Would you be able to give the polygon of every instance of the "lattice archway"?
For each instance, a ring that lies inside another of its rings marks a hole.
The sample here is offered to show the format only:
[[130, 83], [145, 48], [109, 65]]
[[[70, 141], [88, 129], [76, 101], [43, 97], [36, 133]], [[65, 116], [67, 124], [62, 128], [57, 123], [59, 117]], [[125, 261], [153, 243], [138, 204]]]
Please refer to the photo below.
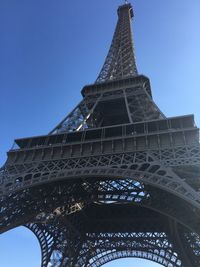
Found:
[[142, 259], [160, 264], [160, 266], [172, 267], [181, 266], [181, 261], [177, 259], [177, 255], [172, 253], [169, 256], [168, 254], [169, 260], [162, 256], [166, 256], [164, 250], [159, 256], [159, 251], [157, 250], [153, 251], [155, 252], [135, 251], [130, 251], [122, 250], [120, 251], [113, 251], [105, 253], [105, 255], [100, 256], [99, 259], [98, 259], [89, 265], [87, 266], [90, 267], [98, 267], [103, 266], [107, 263], [120, 259], [130, 258], [137, 259]]
[[[40, 177], [42, 182], [38, 183], [26, 184], [23, 190], [18, 190], [4, 199], [5, 206], [1, 211], [2, 219], [1, 224], [5, 223], [6, 230], [22, 224], [28, 223], [28, 227], [34, 232], [40, 241], [42, 253], [42, 267], [47, 267], [48, 262], [65, 262], [69, 261], [66, 250], [70, 249], [66, 245], [66, 239], [70, 239], [70, 231], [66, 233], [66, 228], [59, 224], [64, 220], [66, 224], [67, 216], [72, 219], [72, 224], [82, 220], [84, 218], [79, 217], [80, 211], [86, 212], [94, 204], [100, 207], [111, 205], [121, 205], [125, 207], [131, 205], [149, 209], [151, 211], [160, 214], [170, 221], [175, 221], [183, 225], [192, 232], [199, 232], [199, 216], [194, 206], [190, 205], [196, 200], [187, 197], [186, 190], [181, 194], [182, 187], [177, 186], [173, 179], [177, 177], [172, 171], [167, 168], [166, 169], [155, 163], [142, 163], [138, 164], [105, 167], [79, 168], [70, 170], [62, 171], [63, 178], [57, 176], [53, 177], [53, 171], [49, 182], [48, 177], [49, 173], [47, 172]], [[108, 250], [103, 250], [101, 254], [89, 255], [86, 247], [78, 266], [82, 267], [85, 261], [94, 260], [93, 264], [88, 262], [86, 266], [96, 267], [99, 261], [108, 259], [106, 252]], [[168, 259], [174, 258], [174, 252], [168, 252], [167, 256], [159, 256], [161, 251], [157, 254], [151, 251], [142, 250], [140, 248], [132, 250], [127, 249], [127, 251], [143, 251], [142, 257], [150, 258], [161, 262], [172, 264]], [[112, 257], [116, 256], [118, 251], [126, 251], [124, 246], [115, 253], [109, 248], [114, 253]], [[78, 244], [72, 244], [78, 250]], [[189, 234], [187, 240], [191, 243]], [[59, 243], [63, 244], [61, 250]], [[176, 185], [172, 189], [171, 185]], [[191, 251], [196, 250], [191, 247]], [[26, 221], [22, 220], [26, 217]]]
[[[200, 231], [199, 226], [199, 213], [194, 206], [187, 202], [172, 190], [173, 194], [167, 190], [163, 190], [164, 185], [161, 187], [148, 182], [148, 177], [147, 181], [140, 176], [140, 172], [127, 170], [116, 168], [102, 168], [94, 169], [88, 169], [79, 170], [74, 173], [71, 173], [72, 176], [64, 180], [53, 181], [50, 183], [46, 181], [35, 185], [33, 184], [27, 188], [17, 191], [2, 198], [2, 204], [1, 221], [0, 225], [1, 229], [4, 224], [8, 224], [9, 228], [4, 230], [12, 229], [17, 226], [28, 222], [28, 221], [23, 221], [23, 216], [18, 217], [19, 209], [22, 211], [21, 203], [23, 202], [23, 213], [29, 212], [29, 216], [31, 211], [32, 215], [28, 217], [30, 222], [33, 222], [34, 214], [36, 215], [44, 204], [44, 198], [45, 199], [48, 212], [54, 211], [58, 212], [60, 215], [59, 207], [68, 206], [68, 208], [73, 210], [76, 205], [75, 195], [80, 199], [76, 201], [82, 202], [83, 205], [87, 205], [90, 202], [104, 202], [133, 203], [137, 205], [141, 205], [159, 212], [174, 219], [188, 227], [193, 231], [198, 233]], [[81, 185], [87, 196], [87, 200], [82, 200], [79, 196], [79, 191], [78, 187]], [[162, 176], [158, 177], [158, 174], [154, 175], [151, 174], [152, 179], [160, 179], [161, 183], [166, 178]], [[17, 222], [12, 226], [12, 222], [8, 222], [13, 217], [19, 218], [19, 225]], [[56, 200], [53, 208], [51, 201], [52, 194]], [[74, 199], [73, 204], [69, 200], [72, 194]], [[47, 207], [48, 202], [51, 203], [51, 211], [50, 211], [50, 207]], [[124, 176], [129, 174], [129, 178], [121, 178]], [[135, 188], [141, 190], [136, 193]], [[52, 193], [47, 194], [47, 190]], [[38, 196], [38, 187], [40, 192]], [[63, 192], [63, 196], [61, 197], [61, 192]], [[176, 202], [176, 206], [172, 204]], [[65, 187], [65, 192], [62, 191]], [[10, 214], [9, 210], [13, 212]], [[91, 197], [91, 191], [92, 193], [92, 200]], [[35, 199], [36, 195], [38, 199]]]
[[[182, 209], [180, 214], [178, 214], [179, 210], [170, 211], [171, 206], [168, 204], [168, 210], [163, 210], [166, 206], [165, 199], [169, 200], [169, 195], [164, 195], [168, 192], [162, 192], [163, 201], [158, 201], [160, 198], [160, 189], [157, 193], [153, 188], [154, 198], [149, 198], [152, 195], [151, 188], [146, 189], [144, 185], [131, 179], [115, 179], [117, 180], [102, 178], [88, 178], [87, 180], [83, 179], [77, 183], [78, 187], [82, 186], [89, 194], [96, 192], [98, 198], [90, 195], [90, 201], [95, 202], [95, 205], [103, 206], [112, 204], [117, 205], [133, 203], [140, 208], [145, 207], [151, 210], [155, 210], [159, 214], [165, 214], [166, 220], [174, 217], [177, 221], [181, 221], [183, 219], [182, 223], [188, 225], [184, 218], [178, 217], [184, 213]], [[94, 267], [101, 266], [103, 262], [114, 257], [121, 255], [120, 257], [140, 257], [146, 259], [150, 259], [165, 266], [184, 266], [179, 264], [181, 259], [177, 257], [176, 251], [170, 248], [170, 243], [164, 233], [156, 236], [155, 232], [153, 237], [150, 235], [151, 242], [155, 242], [153, 247], [148, 251], [144, 249], [125, 250], [125, 246], [123, 244], [124, 250], [112, 250], [112, 248], [101, 249], [101, 253], [88, 254], [87, 246], [85, 246], [77, 265], [71, 265], [76, 267], [89, 266]], [[40, 218], [38, 217], [39, 224], [32, 224], [28, 226], [38, 237], [42, 245], [43, 261], [45, 267], [50, 258], [50, 255], [53, 255], [52, 262], [59, 262], [64, 260], [66, 253], [61, 253], [58, 248], [52, 251], [52, 247], [55, 247], [55, 239], [59, 239], [59, 242], [64, 244], [66, 241], [63, 237], [62, 228], [51, 224], [63, 216], [71, 216], [71, 217], [77, 228], [77, 220], [78, 222], [78, 226], [81, 219], [79, 216], [80, 206], [82, 202], [74, 199], [73, 205], [67, 210], [67, 207], [57, 207], [55, 211], [54, 218], [50, 218], [48, 222], [43, 223], [44, 218], [51, 215], [41, 214]], [[57, 190], [61, 190], [59, 194], [64, 195], [65, 190], [69, 187], [69, 183], [67, 184], [57, 184]], [[157, 240], [161, 240], [164, 237], [164, 243], [167, 247], [162, 248], [162, 246], [158, 246], [155, 250]], [[182, 236], [186, 240], [193, 238], [188, 229], [184, 228], [184, 236], [186, 231], [187, 237]], [[83, 210], [83, 214], [90, 209], [91, 202], [82, 206]], [[105, 237], [101, 236], [86, 236], [93, 239], [92, 243]], [[176, 202], [178, 208], [179, 207], [178, 198], [171, 198], [172, 203]], [[199, 246], [197, 243], [196, 248], [190, 248], [191, 251], [198, 251]], [[131, 234], [132, 241], [138, 237], [131, 233]], [[145, 239], [144, 233], [141, 232], [139, 237]], [[172, 224], [172, 230], [177, 234], [177, 230]], [[188, 216], [188, 211], [185, 215], [193, 221], [193, 217]], [[86, 260], [90, 261], [85, 266], [84, 263]], [[56, 189], [56, 184], [54, 184], [54, 190]], [[189, 240], [188, 245], [190, 246], [191, 242]], [[100, 251], [97, 245], [96, 250]], [[165, 252], [168, 246], [169, 251]], [[118, 233], [120, 238], [122, 234]], [[57, 231], [56, 236], [53, 235]], [[122, 237], [126, 240], [126, 236]], [[76, 187], [73, 188], [76, 192]], [[156, 207], [155, 203], [159, 204]], [[133, 190], [135, 194], [132, 194]]]

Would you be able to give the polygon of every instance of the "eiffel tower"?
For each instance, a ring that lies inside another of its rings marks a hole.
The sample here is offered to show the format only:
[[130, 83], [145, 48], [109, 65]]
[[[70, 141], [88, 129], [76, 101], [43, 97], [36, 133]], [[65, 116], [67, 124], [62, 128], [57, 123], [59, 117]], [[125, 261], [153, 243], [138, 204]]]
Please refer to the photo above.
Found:
[[1, 233], [22, 225], [30, 229], [39, 240], [42, 256], [41, 267], [97, 267], [118, 258], [133, 257], [151, 260], [167, 267], [200, 267], [200, 160], [199, 129], [195, 126], [194, 115], [167, 118], [159, 109], [153, 100], [150, 82], [146, 76], [137, 73], [131, 29], [131, 21], [134, 15], [131, 4], [127, 2], [117, 8], [118, 20], [111, 45], [104, 64], [95, 83], [84, 87], [81, 92], [83, 99], [66, 118], [61, 121], [48, 135], [25, 138], [15, 140], [15, 146], [8, 153], [8, 159], [0, 171], [0, 229]]

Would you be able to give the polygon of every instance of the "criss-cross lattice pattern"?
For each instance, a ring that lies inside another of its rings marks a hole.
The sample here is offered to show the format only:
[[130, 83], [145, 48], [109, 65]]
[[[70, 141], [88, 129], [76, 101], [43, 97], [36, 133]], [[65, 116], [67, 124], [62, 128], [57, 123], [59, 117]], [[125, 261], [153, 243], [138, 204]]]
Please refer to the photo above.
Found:
[[111, 45], [109, 51], [102, 69], [96, 81], [97, 83], [115, 79], [125, 78], [125, 77], [137, 75], [137, 71], [133, 49], [133, 45], [131, 33], [131, 19], [133, 16], [133, 12], [132, 8], [130, 4], [126, 4], [118, 8], [118, 16], [119, 16], [117, 24]]
[[[169, 242], [166, 234], [161, 232], [162, 233], [146, 232], [148, 233], [140, 232], [136, 233], [118, 233], [96, 234], [88, 234], [88, 238], [91, 246], [92, 246], [91, 257], [85, 265], [81, 258], [79, 266], [84, 266], [95, 267], [100, 266], [105, 263], [117, 258], [134, 257], [148, 259], [169, 267], [181, 266], [181, 262], [178, 258], [176, 253], [173, 253], [173, 247]], [[115, 242], [110, 243], [110, 237]], [[89, 248], [85, 253], [89, 252]]]
[[109, 90], [105, 92], [89, 95], [85, 96], [83, 100], [78, 104], [76, 108], [63, 119], [50, 133], [51, 134], [67, 132], [71, 132], [83, 130], [88, 128], [92, 128], [101, 127], [102, 120], [98, 119], [102, 111], [102, 104], [110, 101], [117, 100], [123, 102], [122, 107], [126, 110], [129, 122], [132, 123], [157, 119], [161, 119], [165, 117], [156, 105], [147, 91], [143, 82], [136, 85], [132, 85], [132, 87], [125, 87], [124, 89], [116, 90]]
[[148, 259], [168, 267], [200, 267], [200, 151], [198, 130], [191, 115], [167, 119], [153, 101], [149, 79], [142, 75], [138, 75], [134, 55], [131, 33], [131, 20], [134, 14], [131, 5], [127, 3], [118, 8], [118, 20], [111, 46], [102, 69], [94, 85], [85, 86], [82, 91], [83, 99], [70, 114], [66, 117], [46, 136], [16, 140], [17, 149], [12, 149], [8, 154], [8, 160], [0, 171], [0, 234], [23, 224], [36, 235], [40, 243], [42, 254], [41, 267], [97, 267], [118, 258], [133, 257]]
[[47, 161], [35, 163], [25, 164], [6, 169], [8, 173], [2, 181], [2, 188], [6, 193], [35, 185], [41, 183], [74, 177], [98, 175], [99, 176], [103, 175], [125, 177], [131, 177], [134, 179], [159, 187], [179, 195], [181, 198], [186, 199], [190, 202], [192, 202], [196, 207], [200, 201], [200, 194], [190, 186], [174, 172], [171, 168], [162, 166], [155, 156], [147, 152], [139, 152], [135, 153], [132, 153], [89, 157], [74, 159]]
[[100, 94], [96, 94], [96, 95], [86, 97], [77, 105], [75, 109], [62, 120], [50, 133], [50, 134], [66, 132], [70, 132], [82, 130], [92, 126], [94, 126], [89, 124], [90, 118], [94, 111], [94, 110], [98, 103], [101, 96]]
[[[162, 264], [165, 266], [185, 266], [182, 261], [182, 257], [177, 244], [172, 242], [174, 234], [168, 224], [168, 219], [162, 217], [159, 213], [155, 214], [150, 212], [151, 209], [156, 211], [165, 212], [165, 215], [183, 222], [190, 227], [194, 227], [198, 233], [198, 222], [199, 218], [194, 210], [182, 204], [178, 198], [162, 193], [163, 202], [159, 202], [160, 196], [160, 192], [152, 187], [130, 179], [123, 180], [117, 179], [83, 179], [75, 183], [71, 181], [61, 184], [60, 183], [42, 186], [38, 188], [31, 188], [5, 198], [5, 203], [1, 210], [1, 223], [0, 228], [5, 230], [25, 223], [36, 235], [41, 243], [42, 253], [42, 267], [46, 267], [51, 263], [58, 267], [65, 266], [64, 263], [68, 266], [100, 266], [110, 260], [117, 258], [128, 256], [146, 258]], [[184, 228], [184, 235], [181, 231], [181, 241], [190, 248], [190, 255], [193, 255], [195, 262], [199, 262], [199, 239], [198, 235]], [[140, 223], [143, 217], [149, 220], [144, 224]], [[5, 214], [11, 214], [11, 210], [14, 211], [10, 217]], [[164, 200], [170, 202], [167, 206]], [[197, 225], [193, 224], [197, 219]], [[174, 208], [174, 203], [178, 204]]]

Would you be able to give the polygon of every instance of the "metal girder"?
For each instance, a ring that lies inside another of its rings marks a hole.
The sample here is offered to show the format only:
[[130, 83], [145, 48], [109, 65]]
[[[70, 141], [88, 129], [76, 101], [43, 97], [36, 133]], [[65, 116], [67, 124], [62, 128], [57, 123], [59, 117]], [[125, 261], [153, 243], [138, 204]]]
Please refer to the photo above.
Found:
[[102, 69], [94, 85], [85, 86], [82, 91], [83, 99], [68, 116], [63, 119], [47, 136], [35, 137], [15, 140], [18, 147], [8, 152], [8, 160], [0, 171], [0, 232], [2, 233], [23, 224], [36, 235], [41, 245], [42, 256], [41, 267], [97, 267], [117, 258], [132, 257], [148, 259], [168, 267], [199, 267], [200, 263], [200, 158], [199, 131], [195, 125], [193, 115], [174, 118], [166, 118], [153, 101], [149, 79], [142, 75], [138, 75], [134, 55], [130, 24], [133, 13], [131, 5], [126, 3], [118, 8], [119, 18], [110, 49]]
[[[29, 202], [32, 208], [32, 224], [25, 225], [32, 230], [38, 238], [41, 244], [43, 258], [42, 267], [46, 267], [50, 263], [54, 266], [99, 266], [116, 258], [127, 257], [138, 257], [151, 260], [159, 263], [165, 266], [188, 266], [185, 262], [185, 255], [175, 239], [175, 231], [182, 243], [183, 247], [189, 247], [190, 251], [188, 257], [194, 259], [194, 266], [198, 266], [200, 258], [199, 255], [199, 236], [193, 232], [187, 224], [186, 218], [191, 216], [191, 221], [194, 222], [194, 214], [189, 214], [192, 210], [176, 198], [171, 197], [165, 193], [131, 179], [121, 180], [105, 180], [92, 178], [88, 180], [83, 179], [76, 183], [70, 182], [62, 184], [58, 183], [50, 186], [42, 186], [38, 189], [27, 192], [25, 198], [28, 202], [28, 196], [33, 200]], [[16, 209], [17, 197], [13, 197], [12, 205], [12, 210], [16, 210], [16, 215], [20, 224], [25, 223], [27, 219], [27, 214], [30, 210], [24, 210], [20, 212]], [[183, 224], [178, 231], [174, 226], [175, 221], [178, 226], [180, 221], [187, 225], [187, 229]], [[79, 209], [70, 208], [76, 204], [79, 205]], [[20, 207], [22, 207], [23, 199], [21, 199]], [[162, 198], [167, 201], [158, 201]], [[186, 214], [187, 209], [191, 210]], [[32, 202], [37, 199], [37, 203]], [[7, 221], [8, 224], [13, 222]]]
[[118, 12], [119, 17], [111, 45], [109, 51], [102, 69], [95, 83], [104, 82], [116, 79], [123, 78], [131, 76], [137, 76], [137, 69], [133, 49], [133, 43], [131, 33], [131, 19], [133, 15], [132, 8], [130, 4], [126, 4], [126, 5], [119, 7]]
[[[139, 122], [144, 121], [159, 119], [165, 118], [165, 117], [153, 101], [146, 87], [146, 82], [141, 79], [141, 81], [134, 80], [129, 86], [124, 85], [121, 89], [116, 88], [111, 90], [109, 88], [109, 82], [108, 84], [108, 88], [102, 92], [98, 92], [95, 94], [91, 94], [84, 96], [83, 100], [78, 104], [76, 108], [59, 123], [50, 133], [51, 134], [79, 131], [84, 129], [91, 128], [101, 127], [105, 125], [112, 125], [112, 123], [117, 124], [115, 121], [116, 117], [114, 113], [110, 114], [112, 118], [112, 122], [106, 119], [106, 107], [111, 108], [111, 104], [116, 105], [116, 108], [120, 110], [124, 109], [125, 115], [129, 114], [129, 118], [127, 117], [127, 123]], [[124, 116], [118, 124], [126, 123]]]

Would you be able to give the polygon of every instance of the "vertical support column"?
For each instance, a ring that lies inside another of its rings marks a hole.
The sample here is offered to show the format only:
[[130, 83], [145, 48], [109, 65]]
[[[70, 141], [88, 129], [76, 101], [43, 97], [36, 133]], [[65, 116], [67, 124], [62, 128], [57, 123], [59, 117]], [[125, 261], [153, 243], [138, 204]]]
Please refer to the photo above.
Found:
[[181, 227], [175, 222], [172, 224], [171, 222], [171, 239], [173, 242], [174, 246], [177, 251], [182, 262], [182, 266], [187, 267], [199, 267], [199, 263], [198, 266], [195, 262], [195, 256], [190, 247], [189, 246], [188, 241], [184, 238], [184, 234], [180, 229], [183, 227], [179, 228]]
[[124, 99], [125, 99], [126, 109], [128, 114], [129, 122], [132, 123], [133, 123], [132, 117], [130, 112], [127, 98], [126, 94], [125, 89], [123, 89]]

